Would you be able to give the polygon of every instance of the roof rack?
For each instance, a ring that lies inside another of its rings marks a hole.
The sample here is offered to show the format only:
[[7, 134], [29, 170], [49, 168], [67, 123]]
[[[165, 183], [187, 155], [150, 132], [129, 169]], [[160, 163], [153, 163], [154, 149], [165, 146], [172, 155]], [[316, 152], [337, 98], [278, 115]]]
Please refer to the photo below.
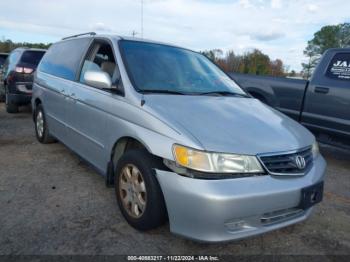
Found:
[[88, 32], [86, 33], [78, 34], [62, 38], [62, 40], [64, 40], [77, 37], [85, 35], [92, 35], [93, 36], [97, 34], [94, 32]]

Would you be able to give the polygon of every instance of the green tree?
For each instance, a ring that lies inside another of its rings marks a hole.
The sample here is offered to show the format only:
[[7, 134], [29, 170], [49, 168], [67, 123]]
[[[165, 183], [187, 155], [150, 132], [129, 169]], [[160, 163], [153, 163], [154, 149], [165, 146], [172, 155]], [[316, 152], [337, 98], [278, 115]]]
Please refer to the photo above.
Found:
[[303, 71], [306, 79], [311, 76], [312, 72], [316, 66], [321, 56], [327, 49], [332, 48], [342, 48], [350, 46], [350, 23], [344, 23], [342, 24], [325, 26], [315, 33], [313, 39], [307, 42], [307, 46], [304, 51], [304, 55], [308, 58], [308, 63], [302, 63]]
[[221, 55], [222, 57], [223, 51], [220, 49], [214, 49], [210, 50], [207, 50], [200, 52], [214, 62], [217, 62], [220, 58]]
[[270, 59], [268, 55], [263, 54], [260, 50], [256, 49], [252, 51], [254, 52], [246, 53], [244, 56], [245, 65], [242, 73], [261, 75], [268, 75], [270, 72]]
[[12, 42], [12, 41], [8, 39], [4, 39], [0, 41], [0, 52], [10, 53], [13, 49], [20, 47], [36, 48], [47, 49], [52, 44], [38, 43], [19, 42]]
[[215, 63], [223, 70], [226, 72], [235, 72], [247, 74], [263, 75], [280, 76], [285, 76], [287, 72], [286, 73], [286, 68], [281, 59], [272, 60], [265, 54], [261, 51], [257, 49], [247, 52], [242, 55], [237, 55], [231, 50], [227, 51], [224, 55], [222, 50], [218, 49], [214, 49], [200, 52], [205, 55]]

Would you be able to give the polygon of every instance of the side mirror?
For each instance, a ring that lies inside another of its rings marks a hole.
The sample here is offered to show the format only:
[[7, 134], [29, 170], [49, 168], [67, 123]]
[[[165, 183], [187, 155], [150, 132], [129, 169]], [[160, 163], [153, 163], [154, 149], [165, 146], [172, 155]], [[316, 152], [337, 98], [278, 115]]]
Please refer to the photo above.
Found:
[[100, 71], [86, 71], [84, 75], [84, 82], [87, 84], [97, 88], [104, 89], [112, 89], [112, 82], [111, 78], [108, 73]]

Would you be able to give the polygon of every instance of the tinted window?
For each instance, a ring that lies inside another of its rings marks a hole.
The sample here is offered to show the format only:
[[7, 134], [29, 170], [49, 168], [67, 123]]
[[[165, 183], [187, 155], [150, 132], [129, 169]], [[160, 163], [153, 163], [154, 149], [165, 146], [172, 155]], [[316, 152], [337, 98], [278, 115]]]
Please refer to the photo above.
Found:
[[89, 38], [83, 38], [79, 39], [69, 40], [57, 43], [51, 46], [43, 58], [39, 66], [39, 70], [50, 74], [70, 80], [74, 80], [78, 71], [80, 62], [84, 54], [88, 47], [90, 40]]
[[123, 54], [124, 62], [127, 66], [129, 75], [138, 91], [166, 91], [179, 92], [189, 94], [212, 92], [232, 92], [241, 94], [245, 94], [232, 80], [208, 59], [204, 56], [198, 53], [184, 49], [165, 45], [124, 40], [119, 43]]
[[326, 75], [327, 76], [333, 79], [350, 80], [350, 53], [337, 53], [333, 58], [327, 70]]
[[20, 62], [23, 63], [24, 63], [37, 66], [45, 53], [44, 51], [25, 51], [22, 55]]

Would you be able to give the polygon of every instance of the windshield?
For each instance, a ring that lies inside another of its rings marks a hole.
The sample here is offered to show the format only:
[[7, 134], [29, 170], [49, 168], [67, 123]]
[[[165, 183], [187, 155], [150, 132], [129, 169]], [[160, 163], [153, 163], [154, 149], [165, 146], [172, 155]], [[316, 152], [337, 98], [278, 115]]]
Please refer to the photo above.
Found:
[[21, 58], [21, 62], [23, 63], [30, 64], [36, 66], [38, 65], [41, 59], [45, 53], [44, 51], [25, 51], [22, 56]]
[[204, 56], [198, 53], [184, 49], [165, 45], [141, 42], [133, 41], [121, 40], [120, 45], [121, 51], [130, 77], [137, 91], [144, 92], [150, 92], [154, 91], [184, 94], [200, 94], [216, 92], [231, 93], [245, 95], [238, 85], [209, 60]]

